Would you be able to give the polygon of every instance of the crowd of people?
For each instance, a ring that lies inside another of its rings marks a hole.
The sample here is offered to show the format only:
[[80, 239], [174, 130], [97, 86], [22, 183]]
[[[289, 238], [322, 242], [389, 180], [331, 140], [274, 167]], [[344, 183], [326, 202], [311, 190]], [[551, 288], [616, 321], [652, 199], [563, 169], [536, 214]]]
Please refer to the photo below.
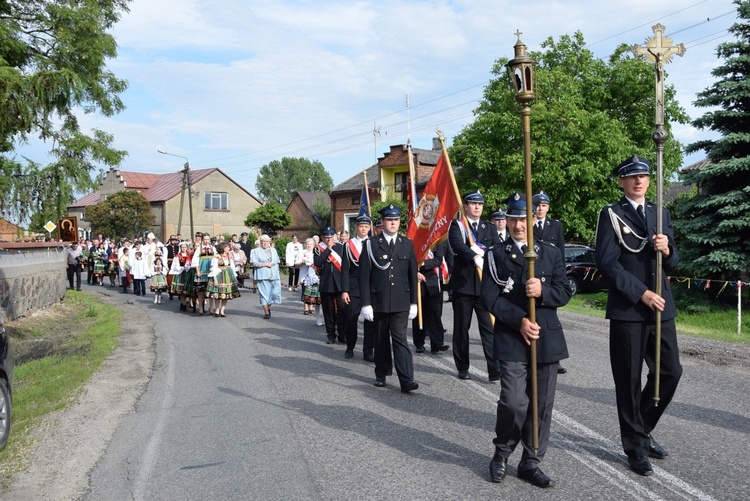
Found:
[[[493, 211], [491, 221], [482, 220], [485, 201], [479, 190], [463, 196], [462, 218], [451, 221], [446, 241], [435, 246], [419, 264], [412, 241], [400, 232], [401, 210], [392, 204], [381, 209], [376, 223], [367, 215], [358, 216], [352, 235], [329, 228], [301, 243], [295, 234], [280, 256], [269, 236], [264, 234], [251, 246], [246, 233], [227, 242], [212, 240], [209, 235], [196, 234], [193, 240], [172, 236], [165, 246], [150, 233], [145, 242], [124, 240], [120, 245], [101, 238], [86, 242], [87, 253], [75, 242], [68, 252], [70, 288], [77, 271], [80, 291], [80, 265], [87, 261], [88, 282], [103, 285], [107, 275], [113, 288], [118, 278], [124, 294], [132, 280], [134, 293], [145, 295], [145, 279], [151, 278], [150, 288], [159, 304], [163, 292], [180, 299], [180, 310], [206, 314], [225, 317], [227, 301], [240, 296], [240, 287], [259, 293], [264, 319], [271, 319], [273, 305], [282, 303], [281, 262], [288, 268], [288, 292], [301, 290], [302, 314], [315, 316], [316, 324], [325, 327], [326, 344], [345, 343], [344, 358], [353, 358], [362, 322], [362, 359], [375, 364], [375, 387], [383, 388], [395, 369], [401, 392], [410, 393], [420, 388], [415, 378], [412, 352], [406, 337], [410, 321], [415, 353], [424, 353], [427, 338], [431, 353], [437, 356], [452, 348], [444, 343], [443, 306], [446, 289], [453, 307], [452, 354], [459, 380], [472, 380], [469, 332], [475, 314], [489, 382], [500, 384], [494, 444], [495, 452], [489, 465], [490, 480], [501, 483], [506, 475], [508, 458], [520, 444], [522, 451], [517, 477], [543, 489], [556, 483], [538, 468], [547, 451], [558, 375], [568, 372], [559, 363], [569, 355], [557, 309], [567, 304], [572, 294], [565, 273], [563, 224], [548, 215], [551, 199], [541, 190], [531, 200], [533, 215], [527, 216], [526, 198], [518, 192], [507, 198], [504, 210]], [[597, 227], [597, 264], [611, 282], [606, 318], [610, 319], [610, 353], [623, 446], [631, 470], [644, 477], [653, 474], [649, 458], [665, 459], [669, 453], [650, 435], [676, 390], [681, 373], [674, 323], [675, 309], [664, 274], [661, 278], [666, 292], [661, 296], [652, 292], [654, 277], [653, 260], [660, 252], [667, 272], [675, 268], [678, 258], [668, 211], [662, 214], [666, 221], [662, 235], [656, 232], [656, 208], [645, 200], [650, 164], [635, 155], [612, 170], [625, 197], [602, 210]], [[662, 321], [661, 394], [655, 396], [653, 351], [656, 317]], [[535, 344], [538, 416], [532, 416], [531, 362], [529, 346]], [[641, 371], [645, 360], [649, 373], [645, 387], [641, 387]], [[529, 277], [529, 261], [536, 263]], [[252, 286], [244, 285], [252, 273]]]

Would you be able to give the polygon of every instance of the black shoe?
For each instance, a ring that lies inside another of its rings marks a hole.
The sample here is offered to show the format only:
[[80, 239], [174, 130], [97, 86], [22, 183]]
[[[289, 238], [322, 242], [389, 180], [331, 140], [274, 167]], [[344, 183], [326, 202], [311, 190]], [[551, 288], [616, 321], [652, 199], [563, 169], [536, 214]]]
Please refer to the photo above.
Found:
[[648, 456], [654, 458], [661, 459], [665, 459], [669, 456], [668, 452], [649, 435], [650, 441]]
[[348, 358], [353, 358], [353, 351], [351, 350], [346, 350], [345, 353], [345, 358], [350, 359]]
[[447, 351], [449, 349], [449, 345], [448, 345], [445, 344], [435, 348], [431, 348], [431, 353], [439, 353], [443, 351]]
[[414, 381], [412, 381], [403, 385], [402, 384], [401, 391], [403, 393], [408, 393], [419, 388], [419, 384]]
[[374, 386], [379, 387], [385, 387], [386, 385], [385, 377], [376, 377], [376, 379], [374, 385]]
[[488, 380], [491, 382], [496, 382], [500, 380], [501, 378], [500, 374], [498, 373], [490, 373], [488, 377]]
[[468, 371], [459, 371], [458, 376], [459, 379], [466, 380], [470, 380], [471, 378], [471, 377]]
[[263, 319], [270, 319], [270, 315], [266, 313], [265, 315], [264, 313]]
[[518, 478], [522, 480], [526, 481], [537, 487], [544, 488], [549, 488], [555, 486], [555, 481], [551, 479], [538, 468], [533, 469], [520, 471], [518, 473]]
[[505, 477], [507, 472], [507, 463], [508, 459], [500, 457], [496, 454], [491, 461], [489, 465], [489, 469], [490, 477], [491, 481], [498, 483], [502, 481]]
[[628, 458], [629, 468], [634, 472], [642, 476], [649, 476], [653, 475], [653, 471], [650, 462], [647, 457], [643, 456], [632, 458]]
[[425, 351], [425, 350], [424, 346], [418, 346], [415, 351], [417, 352], [415, 353], [424, 353]]
[[363, 360], [369, 362], [374, 362], [374, 356], [370, 354], [368, 355], [363, 355]]
[[326, 344], [331, 344], [335, 343], [335, 337], [328, 337], [326, 341]]
[[567, 369], [561, 365], [559, 365], [557, 371], [558, 374], [563, 374], [567, 373]]

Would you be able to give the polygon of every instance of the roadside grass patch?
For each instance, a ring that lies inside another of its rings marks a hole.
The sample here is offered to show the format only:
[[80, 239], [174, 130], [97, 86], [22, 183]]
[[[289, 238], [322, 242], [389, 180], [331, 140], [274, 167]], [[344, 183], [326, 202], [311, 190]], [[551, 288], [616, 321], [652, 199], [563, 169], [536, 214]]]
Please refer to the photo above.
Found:
[[0, 454], [0, 483], [6, 487], [12, 474], [25, 468], [24, 462], [28, 448], [32, 443], [31, 430], [42, 424], [45, 415], [69, 406], [79, 394], [82, 387], [116, 347], [121, 328], [119, 322], [122, 312], [115, 307], [102, 303], [94, 296], [68, 290], [63, 303], [38, 312], [29, 317], [6, 324], [16, 363], [15, 369], [11, 434], [7, 447]]

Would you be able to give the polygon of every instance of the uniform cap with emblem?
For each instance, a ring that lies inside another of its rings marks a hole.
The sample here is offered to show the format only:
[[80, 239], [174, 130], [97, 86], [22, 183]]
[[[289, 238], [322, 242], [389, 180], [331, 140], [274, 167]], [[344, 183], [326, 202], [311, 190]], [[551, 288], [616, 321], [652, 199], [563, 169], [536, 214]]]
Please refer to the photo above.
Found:
[[550, 199], [548, 195], [542, 190], [540, 190], [537, 194], [533, 195], [532, 200], [533, 203], [538, 205], [542, 203], [546, 204], [550, 204]]
[[390, 203], [389, 205], [379, 210], [382, 219], [400, 219], [401, 214], [401, 210], [396, 206]]
[[357, 225], [362, 224], [372, 224], [372, 219], [368, 216], [363, 214], [363, 215], [358, 216], [355, 221]]
[[484, 204], [485, 202], [483, 195], [478, 191], [471, 192], [464, 195], [463, 200], [464, 203], [479, 203]]
[[322, 232], [322, 236], [325, 238], [332, 237], [334, 236], [335, 232], [332, 228], [328, 227], [326, 227]]
[[383, 223], [382, 219], [377, 219], [375, 223], [375, 227], [378, 228], [383, 228]]
[[526, 197], [518, 192], [514, 192], [506, 201], [507, 207], [506, 218], [524, 218], [527, 216], [526, 205]]
[[651, 164], [646, 160], [634, 154], [632, 157], [622, 162], [613, 169], [613, 173], [620, 178], [638, 175], [649, 175]]
[[242, 232], [241, 234], [241, 238], [243, 236], [248, 236], [248, 233], [246, 232]]
[[505, 220], [506, 218], [506, 212], [502, 210], [498, 210], [492, 214], [492, 220]]

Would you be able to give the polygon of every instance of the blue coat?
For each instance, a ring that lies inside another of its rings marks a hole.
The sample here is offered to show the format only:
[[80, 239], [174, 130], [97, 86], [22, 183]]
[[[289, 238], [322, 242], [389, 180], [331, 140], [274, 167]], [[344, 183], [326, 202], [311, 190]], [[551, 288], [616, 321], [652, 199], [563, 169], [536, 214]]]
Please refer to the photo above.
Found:
[[[271, 255], [269, 259], [268, 253], [261, 247], [257, 247], [251, 251], [250, 260], [253, 265], [254, 280], [280, 280], [279, 265], [280, 262], [278, 254], [275, 248], [270, 247]], [[270, 262], [273, 263], [273, 267], [258, 266], [261, 264]]]
[[[606, 313], [606, 318], [621, 321], [639, 321], [653, 322], [656, 314], [640, 300], [646, 289], [655, 290], [656, 253], [652, 244], [653, 236], [656, 232], [656, 206], [649, 202], [645, 202], [645, 209], [648, 231], [640, 217], [627, 199], [623, 197], [619, 202], [604, 207], [599, 215], [597, 226], [595, 255], [598, 268], [610, 281]], [[669, 238], [670, 256], [662, 259], [662, 295], [666, 301], [665, 309], [662, 313], [662, 321], [676, 318], [676, 312], [667, 277], [677, 266], [679, 259], [669, 212], [663, 208], [663, 233]], [[648, 235], [649, 240], [640, 252], [632, 252], [622, 245], [615, 231], [610, 213], [610, 208], [622, 236], [624, 244], [634, 251], [639, 248], [641, 241], [638, 237]]]

